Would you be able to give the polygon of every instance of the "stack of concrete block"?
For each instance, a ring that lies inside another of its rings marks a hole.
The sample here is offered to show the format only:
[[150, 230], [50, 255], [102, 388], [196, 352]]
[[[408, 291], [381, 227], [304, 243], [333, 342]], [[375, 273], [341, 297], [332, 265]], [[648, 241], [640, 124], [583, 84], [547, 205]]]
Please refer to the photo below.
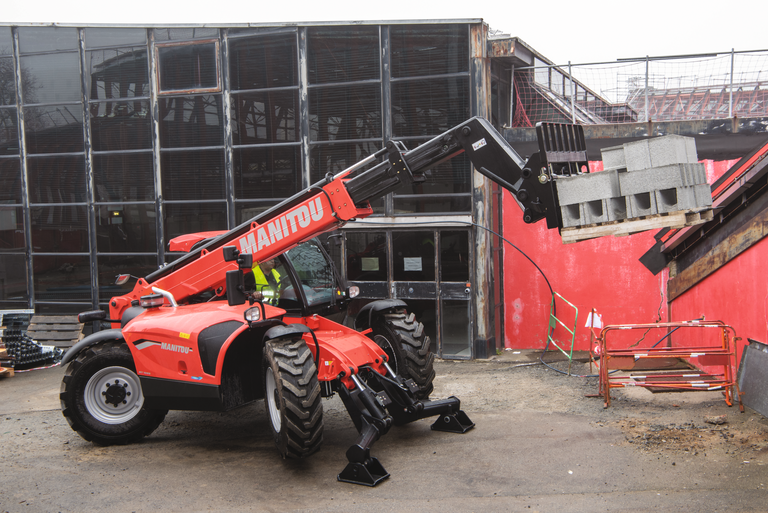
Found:
[[564, 227], [575, 227], [680, 211], [703, 210], [712, 206], [710, 186], [707, 182], [705, 166], [698, 162], [694, 139], [673, 135], [630, 143], [601, 150], [605, 171], [561, 179], [556, 182]]

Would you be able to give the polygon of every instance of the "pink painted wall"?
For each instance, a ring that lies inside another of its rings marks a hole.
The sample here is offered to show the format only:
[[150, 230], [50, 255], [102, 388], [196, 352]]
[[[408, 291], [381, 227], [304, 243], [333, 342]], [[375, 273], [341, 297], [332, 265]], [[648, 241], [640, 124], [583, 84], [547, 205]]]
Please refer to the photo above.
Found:
[[[590, 345], [590, 330], [585, 325], [589, 311], [594, 307], [601, 316], [604, 324], [635, 324], [684, 320], [698, 317], [700, 312], [686, 311], [685, 302], [675, 302], [672, 319], [668, 317], [666, 287], [668, 271], [653, 275], [639, 262], [639, 258], [655, 243], [654, 231], [623, 237], [606, 237], [564, 245], [557, 230], [548, 230], [544, 222], [528, 225], [522, 221], [522, 213], [509, 192], [505, 192], [503, 203], [504, 236], [534, 260], [547, 276], [554, 290], [575, 306], [579, 312], [574, 345], [576, 350], [588, 350]], [[505, 347], [519, 349], [543, 349], [547, 341], [551, 295], [544, 279], [532, 264], [516, 250], [505, 244], [504, 259], [505, 284]], [[734, 161], [726, 162], [705, 161], [710, 184], [724, 173]], [[574, 323], [573, 309], [557, 300], [558, 317], [572, 329]], [[559, 325], [553, 334], [556, 341], [570, 343], [570, 334]], [[590, 162], [591, 172], [602, 171], [602, 162]], [[703, 301], [710, 305], [705, 297], [694, 297], [690, 305]], [[719, 299], [728, 304], [725, 294], [721, 293]], [[726, 275], [724, 282], [730, 281]]]

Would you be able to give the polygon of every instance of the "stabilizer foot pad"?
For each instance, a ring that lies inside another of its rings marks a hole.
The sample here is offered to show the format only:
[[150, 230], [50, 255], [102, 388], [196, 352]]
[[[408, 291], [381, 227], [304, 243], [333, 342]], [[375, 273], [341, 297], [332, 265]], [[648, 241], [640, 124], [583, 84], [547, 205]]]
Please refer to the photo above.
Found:
[[436, 421], [431, 426], [432, 430], [456, 433], [464, 433], [474, 427], [475, 425], [462, 409], [454, 413], [440, 415]]
[[338, 481], [368, 486], [373, 487], [389, 477], [390, 474], [385, 470], [376, 457], [370, 457], [364, 463], [354, 462], [350, 462], [345, 468], [337, 477]]

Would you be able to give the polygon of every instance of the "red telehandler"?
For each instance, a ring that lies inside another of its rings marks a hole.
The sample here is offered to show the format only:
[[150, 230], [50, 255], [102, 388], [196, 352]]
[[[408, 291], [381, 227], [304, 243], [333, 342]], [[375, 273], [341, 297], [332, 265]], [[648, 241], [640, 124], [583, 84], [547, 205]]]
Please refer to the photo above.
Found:
[[[485, 119], [473, 118], [410, 151], [401, 142], [391, 141], [381, 150], [339, 174], [330, 176], [230, 231], [181, 236], [170, 242], [170, 250], [188, 252], [182, 257], [139, 280], [131, 293], [111, 299], [108, 313], [100, 310], [80, 314], [80, 322], [99, 321], [111, 323], [112, 329], [98, 331], [82, 339], [65, 354], [62, 363], [70, 363], [59, 392], [64, 417], [84, 439], [103, 445], [131, 443], [155, 431], [169, 410], [229, 410], [263, 398], [277, 447], [283, 457], [305, 457], [319, 450], [323, 437], [323, 411], [321, 398], [339, 394], [360, 435], [347, 452], [348, 464], [337, 478], [342, 481], [373, 486], [390, 475], [370, 452], [371, 445], [392, 427], [428, 417], [437, 417], [431, 429], [462, 433], [474, 426], [455, 397], [429, 401], [434, 371], [429, 338], [401, 300], [380, 300], [367, 304], [356, 317], [353, 329], [339, 322], [357, 288], [342, 286], [322, 246], [312, 238], [372, 214], [369, 202], [405, 185], [425, 181], [428, 169], [465, 151], [477, 170], [513, 193], [528, 224], [545, 218], [550, 229], [562, 227], [554, 179], [586, 172], [586, 152], [581, 126], [546, 124], [538, 127], [540, 151], [525, 162]], [[271, 296], [253, 282], [252, 266], [275, 259], [278, 282]]]

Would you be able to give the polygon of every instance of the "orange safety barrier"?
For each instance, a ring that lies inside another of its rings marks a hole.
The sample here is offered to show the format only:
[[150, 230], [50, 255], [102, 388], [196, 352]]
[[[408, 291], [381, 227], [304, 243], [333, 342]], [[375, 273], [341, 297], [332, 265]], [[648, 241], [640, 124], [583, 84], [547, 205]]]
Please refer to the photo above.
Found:
[[[735, 336], [735, 330], [721, 321], [689, 321], [685, 322], [627, 325], [610, 325], [603, 328], [597, 341], [600, 361], [598, 395], [605, 399], [604, 407], [611, 406], [610, 388], [638, 386], [661, 391], [701, 391], [722, 390], [727, 404], [731, 407], [734, 396], [738, 401], [742, 412], [743, 407], [735, 377], [735, 352], [733, 344], [742, 338]], [[687, 346], [674, 345], [677, 339], [691, 340], [691, 333], [674, 335], [679, 330], [702, 330], [720, 330], [716, 343]], [[608, 337], [627, 330], [647, 330], [641, 339], [628, 348], [619, 349], [614, 347]], [[666, 334], [651, 346], [639, 346], [647, 333], [654, 330], [666, 330]], [[700, 366], [721, 368], [713, 373], [702, 371], [694, 365], [694, 361]], [[681, 362], [687, 363], [681, 368]]]

